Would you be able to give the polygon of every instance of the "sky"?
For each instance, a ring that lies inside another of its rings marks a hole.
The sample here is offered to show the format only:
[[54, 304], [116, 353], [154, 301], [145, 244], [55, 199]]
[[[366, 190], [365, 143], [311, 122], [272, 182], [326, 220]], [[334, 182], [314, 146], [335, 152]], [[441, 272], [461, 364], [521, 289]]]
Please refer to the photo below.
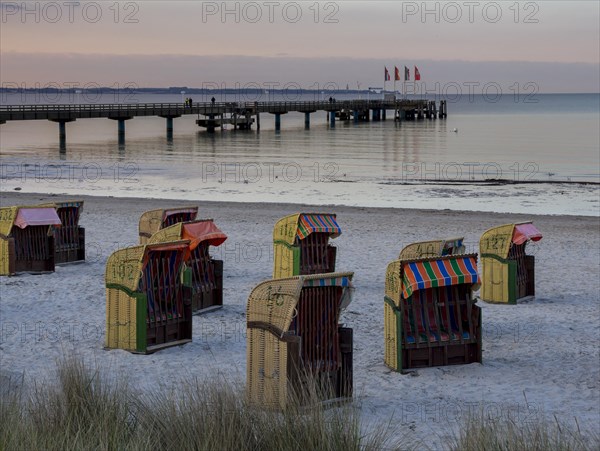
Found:
[[600, 92], [600, 1], [469, 1], [459, 2], [351, 1], [323, 2], [260, 1], [254, 2], [145, 1], [130, 2], [94, 1], [2, 2], [0, 30], [0, 79], [3, 86], [85, 85], [157, 87], [178, 86], [200, 87], [289, 86], [320, 90], [329, 83], [342, 87], [383, 86], [384, 69], [407, 66], [413, 75], [414, 66], [418, 66], [421, 76], [421, 89], [442, 90], [454, 85], [478, 93], [492, 86], [500, 86], [502, 90], [529, 88], [544, 92]]

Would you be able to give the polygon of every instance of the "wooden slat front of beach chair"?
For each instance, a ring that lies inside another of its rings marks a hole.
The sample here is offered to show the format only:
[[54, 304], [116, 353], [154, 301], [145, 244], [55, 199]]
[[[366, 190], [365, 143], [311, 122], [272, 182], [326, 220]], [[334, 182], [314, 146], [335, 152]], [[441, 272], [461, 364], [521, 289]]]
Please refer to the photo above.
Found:
[[219, 246], [228, 238], [214, 223], [212, 219], [198, 220], [178, 223], [160, 230], [149, 239], [150, 244], [186, 239], [190, 241], [190, 248], [186, 255], [186, 264], [191, 272], [191, 291], [192, 313], [197, 314], [204, 313], [223, 307], [223, 261], [214, 259], [210, 255], [209, 246]]
[[301, 345], [298, 351], [302, 369], [312, 376], [318, 384], [318, 389], [322, 395], [328, 398], [344, 398], [352, 396], [352, 329], [340, 327], [338, 321], [340, 310], [340, 301], [344, 288], [335, 286], [325, 286], [323, 287], [303, 287], [297, 307], [297, 314], [290, 327], [290, 331], [301, 338]]
[[209, 251], [209, 243], [205, 242], [197, 246], [191, 253], [188, 264], [191, 268], [192, 272], [192, 312], [197, 313], [222, 307], [223, 303], [223, 261], [211, 258]]
[[55, 269], [54, 244], [54, 237], [48, 235], [48, 225], [41, 225], [39, 226], [29, 226], [22, 229], [18, 227], [13, 227], [11, 239], [14, 241], [14, 272], [53, 272]]
[[85, 229], [79, 225], [79, 220], [84, 201], [72, 202], [59, 203], [55, 205], [56, 210], [58, 215], [61, 220], [61, 227], [52, 227], [51, 229], [54, 235], [55, 251], [55, 259], [57, 264], [61, 263], [65, 263], [85, 260]]
[[[385, 357], [386, 364], [397, 371], [405, 369], [481, 362], [481, 312], [472, 295], [473, 288], [478, 279], [476, 268], [476, 255], [466, 255], [404, 261], [397, 261], [389, 266], [386, 278], [385, 331], [386, 342]], [[419, 279], [419, 285], [407, 290], [402, 289], [412, 277], [404, 275], [402, 271], [411, 271], [419, 277], [435, 273], [439, 275], [447, 274], [452, 277], [453, 282], [449, 284], [450, 280], [435, 280]]]
[[148, 254], [148, 262], [143, 270], [143, 275], [140, 281], [140, 291], [146, 295], [147, 303], [147, 352], [151, 352], [176, 343], [181, 343], [191, 340], [192, 333], [191, 305], [189, 301], [189, 293], [184, 293], [185, 288], [181, 281], [181, 273], [184, 260], [184, 253], [180, 251], [168, 250], [151, 250]]
[[336, 248], [329, 244], [329, 233], [324, 233], [312, 233], [304, 239], [299, 241], [300, 251], [300, 275], [318, 274], [335, 272]]

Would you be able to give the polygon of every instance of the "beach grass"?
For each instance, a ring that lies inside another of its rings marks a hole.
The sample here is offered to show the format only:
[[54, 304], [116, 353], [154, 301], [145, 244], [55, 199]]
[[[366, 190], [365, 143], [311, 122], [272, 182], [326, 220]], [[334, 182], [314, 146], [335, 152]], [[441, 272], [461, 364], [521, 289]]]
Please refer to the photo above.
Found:
[[33, 449], [56, 450], [135, 450], [150, 449], [173, 450], [307, 450], [311, 449], [348, 451], [361, 450], [397, 449], [402, 448], [386, 427], [365, 428], [361, 423], [359, 410], [349, 403], [340, 406], [327, 408], [319, 403], [309, 403], [309, 407], [292, 402], [285, 411], [263, 410], [248, 403], [243, 389], [221, 378], [209, 381], [194, 380], [174, 390], [147, 395], [141, 395], [124, 383], [84, 364], [79, 358], [69, 358], [60, 362], [58, 368], [58, 385], [42, 384], [34, 387], [27, 396], [23, 390], [2, 391], [0, 406], [0, 450], [29, 450]]
[[597, 450], [600, 442], [597, 430], [587, 429], [584, 435], [575, 419], [575, 428], [555, 418], [551, 421], [545, 421], [543, 417], [528, 421], [518, 421], [512, 418], [504, 417], [497, 419], [489, 419], [482, 411], [480, 414], [467, 417], [458, 432], [453, 439], [450, 447], [454, 451], [511, 451], [515, 450], [524, 451], [562, 451]]
[[[174, 450], [334, 450], [347, 451], [358, 450], [431, 449], [426, 442], [414, 443], [392, 419], [387, 424], [366, 425], [361, 421], [360, 408], [351, 403], [326, 407], [316, 401], [318, 394], [314, 384], [309, 390], [309, 401], [304, 395], [302, 403], [292, 401], [284, 411], [265, 410], [249, 404], [242, 388], [219, 376], [209, 381], [194, 380], [179, 387], [147, 395], [139, 394], [121, 379], [86, 364], [79, 358], [65, 358], [58, 363], [58, 384], [37, 383], [26, 395], [21, 383], [12, 384], [16, 389], [0, 391], [0, 450], [140, 450], [151, 449]], [[598, 435], [585, 438], [581, 431], [568, 428], [558, 422], [551, 424], [541, 421], [519, 424], [510, 420], [490, 421], [482, 416], [470, 416], [447, 445], [447, 449], [464, 451], [487, 450], [592, 450], [599, 442]]]

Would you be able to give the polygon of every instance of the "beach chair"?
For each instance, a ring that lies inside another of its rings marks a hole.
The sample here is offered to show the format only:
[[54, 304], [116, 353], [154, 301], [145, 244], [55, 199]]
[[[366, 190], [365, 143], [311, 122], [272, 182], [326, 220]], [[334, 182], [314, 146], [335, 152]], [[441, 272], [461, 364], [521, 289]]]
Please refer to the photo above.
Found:
[[414, 259], [450, 255], [465, 254], [465, 247], [463, 243], [465, 237], [458, 237], [441, 240], [424, 241], [413, 243], [406, 246], [401, 250], [399, 257], [400, 260]]
[[337, 223], [335, 214], [301, 213], [287, 216], [279, 220], [276, 224], [273, 231], [274, 253], [274, 265], [273, 278], [282, 278], [301, 275], [335, 272], [336, 248], [328, 243], [330, 238], [335, 238], [341, 234], [341, 229]]
[[177, 223], [195, 220], [198, 212], [198, 207], [190, 206], [188, 207], [184, 207], [165, 209], [159, 209], [148, 211], [142, 214], [139, 221], [139, 236], [140, 244], [146, 244], [150, 237], [159, 230]]
[[480, 250], [482, 261], [482, 284], [480, 294], [480, 298], [486, 302], [512, 304], [533, 298], [535, 294], [535, 281], [534, 274], [535, 258], [531, 255], [526, 255], [525, 248], [529, 241], [538, 241], [542, 239], [542, 234], [531, 222], [515, 223], [492, 228], [483, 233], [480, 240]]
[[55, 209], [61, 221], [61, 227], [50, 226], [50, 232], [54, 237], [55, 264], [67, 263], [85, 260], [85, 229], [79, 225], [79, 220], [84, 202], [82, 201], [66, 201], [39, 205], [42, 207], [51, 207]]
[[211, 258], [209, 251], [209, 246], [220, 246], [228, 237], [214, 224], [212, 219], [186, 222], [181, 222], [158, 231], [149, 239], [149, 244], [181, 240], [189, 240], [189, 246], [185, 261], [187, 266], [191, 269], [192, 285], [192, 314], [205, 313], [223, 307], [223, 261]]
[[285, 408], [293, 399], [303, 403], [311, 401], [311, 395], [320, 397], [319, 402], [341, 401], [352, 397], [352, 329], [339, 324], [340, 311], [351, 302], [353, 272], [299, 276], [266, 281], [256, 286], [249, 296], [247, 308], [247, 391], [249, 399], [255, 405], [271, 408]]
[[387, 266], [384, 306], [385, 364], [396, 371], [413, 368], [440, 366], [481, 362], [481, 312], [473, 297], [473, 291], [478, 288], [477, 254], [463, 254], [394, 261]]
[[167, 347], [184, 344], [192, 340], [191, 289], [191, 275], [189, 270], [185, 268], [185, 255], [189, 248], [189, 240], [130, 247], [116, 251], [107, 260], [105, 277], [106, 285], [106, 348], [116, 348], [123, 349], [136, 353], [151, 353]]
[[31, 206], [0, 207], [0, 275], [13, 275], [20, 272], [53, 272], [55, 269], [54, 238], [49, 232], [49, 227], [60, 226], [61, 222], [54, 208]]

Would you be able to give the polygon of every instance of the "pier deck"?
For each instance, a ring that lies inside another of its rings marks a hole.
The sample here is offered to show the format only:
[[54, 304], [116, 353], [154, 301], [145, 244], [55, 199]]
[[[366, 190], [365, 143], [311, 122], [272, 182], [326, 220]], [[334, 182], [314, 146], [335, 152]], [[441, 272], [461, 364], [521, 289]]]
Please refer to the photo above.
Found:
[[435, 102], [426, 100], [387, 99], [385, 100], [343, 100], [280, 102], [195, 102], [191, 106], [180, 103], [132, 103], [110, 104], [74, 104], [0, 105], [0, 124], [15, 121], [48, 120], [59, 124], [59, 136], [62, 148], [66, 139], [66, 123], [72, 122], [78, 119], [106, 118], [118, 121], [118, 132], [120, 141], [125, 135], [125, 121], [137, 117], [155, 116], [167, 119], [167, 134], [173, 134], [173, 119], [189, 115], [197, 116], [196, 123], [211, 132], [225, 124], [233, 124], [234, 128], [249, 129], [254, 123], [260, 131], [260, 115], [267, 113], [275, 115], [275, 129], [279, 132], [281, 124], [281, 115], [293, 112], [305, 113], [305, 127], [310, 128], [310, 114], [325, 110], [330, 127], [334, 127], [336, 120], [355, 121], [386, 120], [386, 111], [393, 110], [395, 121], [443, 118], [447, 117], [445, 100], [439, 101], [439, 109]]

